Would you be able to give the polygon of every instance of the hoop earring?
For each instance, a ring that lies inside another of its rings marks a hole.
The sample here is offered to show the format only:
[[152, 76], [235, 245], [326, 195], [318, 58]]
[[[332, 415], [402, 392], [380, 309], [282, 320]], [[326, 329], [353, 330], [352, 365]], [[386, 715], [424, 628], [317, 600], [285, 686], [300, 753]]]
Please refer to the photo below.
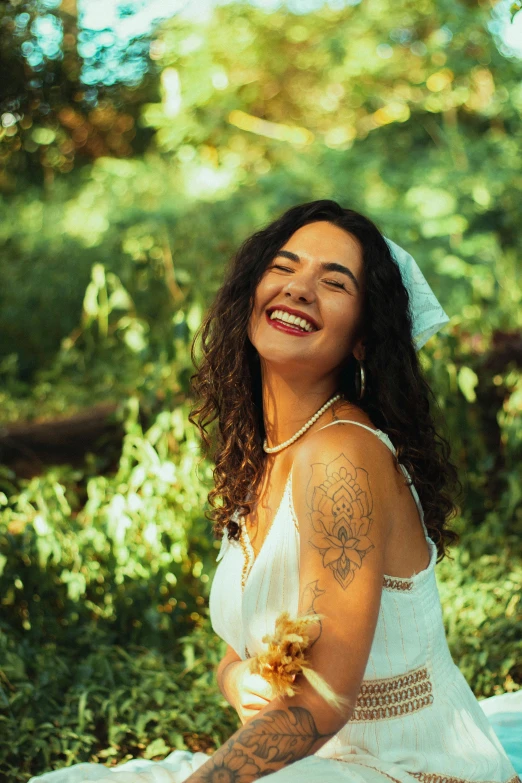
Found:
[[356, 359], [357, 363], [357, 368], [355, 374], [355, 385], [357, 397], [360, 401], [364, 396], [366, 384], [366, 375], [363, 361]]

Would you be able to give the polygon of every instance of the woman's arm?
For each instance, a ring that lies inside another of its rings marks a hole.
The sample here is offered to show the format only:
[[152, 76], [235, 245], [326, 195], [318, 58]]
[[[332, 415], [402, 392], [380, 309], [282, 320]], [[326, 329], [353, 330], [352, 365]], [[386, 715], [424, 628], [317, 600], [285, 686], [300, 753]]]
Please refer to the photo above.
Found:
[[227, 649], [224, 656], [218, 665], [216, 671], [216, 676], [218, 687], [223, 696], [229, 704], [231, 703], [226, 690], [226, 670], [232, 663], [241, 661], [241, 659], [234, 649], [229, 645], [227, 645]]
[[372, 436], [347, 438], [329, 429], [309, 439], [296, 456], [293, 469], [295, 509], [300, 530], [300, 611], [314, 611], [322, 615], [310, 652], [311, 665], [346, 702], [340, 711], [333, 709], [303, 677], [299, 677], [299, 694], [275, 698], [215, 752], [209, 761], [189, 778], [187, 783], [211, 783], [216, 780], [235, 779], [248, 783], [314, 753], [349, 720], [359, 692], [377, 623], [384, 570], [384, 557], [388, 533], [387, 482], [394, 465], [379, 444], [374, 445]]

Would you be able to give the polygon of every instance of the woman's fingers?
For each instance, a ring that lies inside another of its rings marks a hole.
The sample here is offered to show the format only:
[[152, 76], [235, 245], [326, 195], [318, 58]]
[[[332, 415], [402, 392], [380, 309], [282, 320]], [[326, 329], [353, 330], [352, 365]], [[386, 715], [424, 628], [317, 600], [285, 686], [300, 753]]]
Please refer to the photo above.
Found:
[[242, 718], [243, 722], [245, 722], [257, 716], [264, 705], [260, 705], [257, 709], [251, 708], [242, 710]]
[[248, 692], [256, 695], [268, 701], [272, 700], [274, 695], [271, 684], [260, 675], [258, 674], [250, 674], [245, 682], [245, 686]]
[[266, 705], [271, 703], [266, 699], [257, 699], [253, 695], [251, 699], [247, 696], [245, 702], [241, 705], [244, 710], [262, 710]]

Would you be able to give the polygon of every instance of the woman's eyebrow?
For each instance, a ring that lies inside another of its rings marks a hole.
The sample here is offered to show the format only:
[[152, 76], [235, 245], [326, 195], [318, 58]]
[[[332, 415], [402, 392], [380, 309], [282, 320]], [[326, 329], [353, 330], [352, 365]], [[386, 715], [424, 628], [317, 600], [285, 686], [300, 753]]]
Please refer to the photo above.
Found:
[[[358, 290], [360, 290], [359, 283], [349, 268], [336, 262], [322, 262], [320, 265], [322, 269], [326, 271], [337, 272], [347, 275], [353, 282]], [[276, 254], [276, 256], [282, 256], [299, 263], [301, 262], [300, 257], [295, 253], [285, 250], [279, 250]]]

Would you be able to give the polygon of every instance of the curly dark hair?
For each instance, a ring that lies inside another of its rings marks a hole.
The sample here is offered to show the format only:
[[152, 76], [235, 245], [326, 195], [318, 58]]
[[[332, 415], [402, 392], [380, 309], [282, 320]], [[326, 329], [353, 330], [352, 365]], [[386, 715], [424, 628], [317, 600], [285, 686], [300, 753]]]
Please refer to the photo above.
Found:
[[[239, 538], [239, 526], [232, 516], [233, 512], [247, 515], [264, 472], [266, 457], [262, 445], [265, 434], [259, 357], [247, 334], [256, 288], [268, 264], [297, 229], [312, 222], [325, 221], [343, 229], [358, 239], [362, 248], [365, 282], [362, 325], [365, 338], [366, 389], [362, 400], [357, 399], [354, 380], [356, 360], [351, 354], [340, 371], [339, 392], [366, 412], [376, 427], [387, 433], [397, 450], [397, 458], [408, 470], [419, 495], [428, 532], [437, 547], [439, 561], [447, 554], [447, 547], [459, 538], [447, 525], [448, 520], [457, 513], [455, 488], [463, 489], [456, 468], [450, 461], [450, 444], [438, 431], [430, 411], [430, 399], [435, 411], [440, 414], [435, 397], [423, 375], [413, 341], [408, 291], [403, 283], [400, 271], [383, 236], [373, 222], [366, 217], [331, 200], [319, 200], [292, 207], [276, 220], [246, 239], [232, 260], [224, 281], [192, 343], [192, 357], [196, 370], [191, 380], [195, 401], [189, 417], [200, 431], [205, 453], [214, 460], [214, 487], [209, 493], [210, 515], [218, 538], [226, 527], [230, 538]], [[200, 337], [202, 342], [199, 366], [195, 346]], [[217, 419], [210, 436], [206, 429]]]

